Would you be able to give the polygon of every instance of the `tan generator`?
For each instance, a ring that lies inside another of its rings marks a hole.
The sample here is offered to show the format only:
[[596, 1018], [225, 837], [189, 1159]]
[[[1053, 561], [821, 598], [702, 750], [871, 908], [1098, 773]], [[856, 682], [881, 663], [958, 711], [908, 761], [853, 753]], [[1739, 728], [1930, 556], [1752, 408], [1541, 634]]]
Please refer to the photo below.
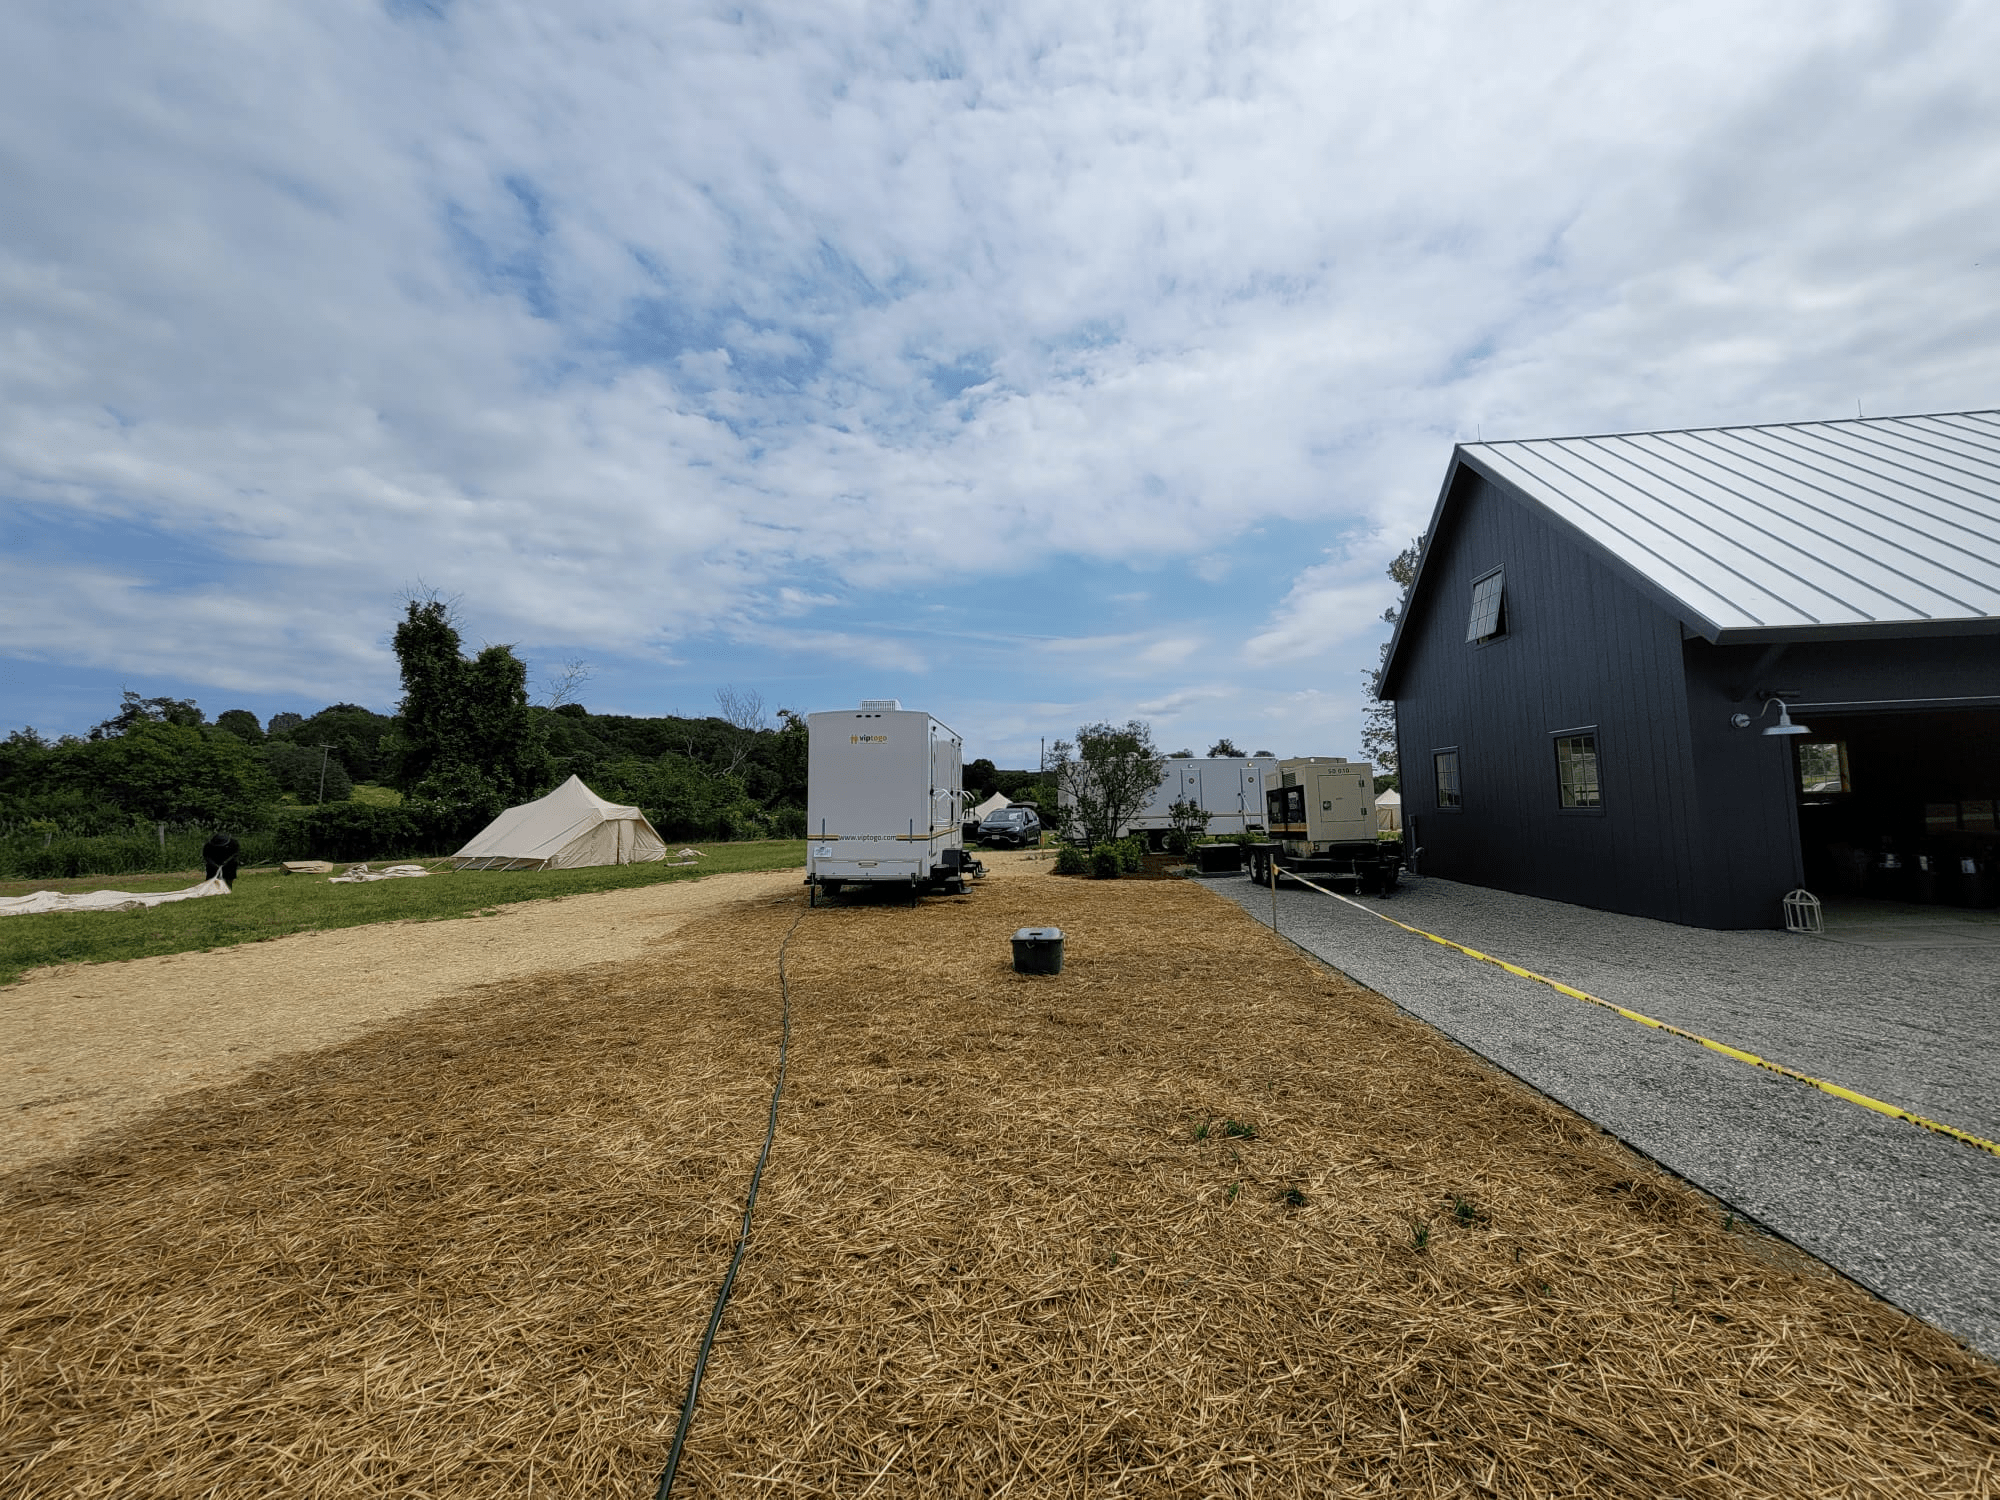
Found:
[[1280, 875], [1288, 871], [1318, 882], [1348, 884], [1373, 893], [1387, 894], [1397, 883], [1402, 863], [1400, 842], [1378, 840], [1372, 764], [1335, 757], [1299, 757], [1278, 762], [1276, 782], [1265, 790], [1268, 843], [1251, 847], [1250, 871], [1253, 879], [1269, 879], [1269, 860], [1276, 857]]

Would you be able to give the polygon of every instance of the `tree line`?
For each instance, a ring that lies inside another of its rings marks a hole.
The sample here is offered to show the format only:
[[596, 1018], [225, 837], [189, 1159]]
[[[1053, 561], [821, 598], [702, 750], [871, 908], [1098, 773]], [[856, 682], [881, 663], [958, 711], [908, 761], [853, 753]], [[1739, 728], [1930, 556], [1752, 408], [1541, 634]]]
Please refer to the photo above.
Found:
[[[125, 693], [118, 709], [83, 736], [49, 737], [21, 727], [0, 745], [0, 871], [34, 876], [125, 872], [135, 867], [178, 866], [166, 832], [229, 830], [257, 857], [354, 859], [453, 850], [505, 808], [544, 794], [575, 773], [602, 797], [639, 806], [665, 838], [694, 840], [803, 835], [806, 788], [806, 724], [788, 708], [769, 715], [756, 692], [724, 689], [713, 715], [649, 717], [593, 714], [574, 702], [543, 707], [529, 702], [526, 664], [510, 645], [489, 645], [468, 654], [448, 600], [410, 600], [393, 636], [404, 692], [393, 716], [343, 702], [309, 715], [278, 713], [265, 722], [240, 707], [209, 716], [195, 700]], [[121, 845], [111, 864], [86, 844], [107, 840]], [[400, 797], [369, 796], [369, 787], [390, 788]]]

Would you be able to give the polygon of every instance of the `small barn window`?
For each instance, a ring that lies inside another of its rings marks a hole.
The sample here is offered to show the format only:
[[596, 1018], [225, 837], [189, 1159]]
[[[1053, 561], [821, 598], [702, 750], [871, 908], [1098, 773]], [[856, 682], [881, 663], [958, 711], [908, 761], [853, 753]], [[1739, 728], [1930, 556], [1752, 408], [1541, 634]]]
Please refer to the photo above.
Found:
[[1496, 569], [1475, 580], [1472, 587], [1472, 602], [1466, 638], [1468, 643], [1482, 643], [1505, 634], [1504, 587], [1503, 570]]
[[1798, 749], [1799, 791], [1805, 795], [1821, 795], [1846, 793], [1852, 790], [1848, 764], [1847, 748], [1844, 741], [1800, 741]]
[[1459, 751], [1455, 748], [1434, 752], [1434, 761], [1436, 804], [1440, 809], [1454, 809], [1462, 807], [1459, 759]]
[[1554, 737], [1559, 789], [1559, 805], [1565, 809], [1601, 809], [1602, 803], [1596, 734], [1592, 732], [1565, 732]]

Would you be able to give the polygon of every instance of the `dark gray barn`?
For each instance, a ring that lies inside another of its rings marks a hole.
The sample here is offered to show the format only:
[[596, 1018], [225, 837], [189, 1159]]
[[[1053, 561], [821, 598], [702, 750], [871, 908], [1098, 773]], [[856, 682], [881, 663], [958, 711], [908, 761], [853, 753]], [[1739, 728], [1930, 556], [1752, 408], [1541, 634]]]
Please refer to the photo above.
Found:
[[[1456, 446], [1386, 663], [1381, 694], [1396, 701], [1407, 847], [1420, 848], [1423, 873], [1707, 928], [1778, 927], [1788, 890], [1994, 905], [2000, 890], [2000, 412], [1986, 412]], [[1786, 718], [1807, 732], [1770, 734]]]

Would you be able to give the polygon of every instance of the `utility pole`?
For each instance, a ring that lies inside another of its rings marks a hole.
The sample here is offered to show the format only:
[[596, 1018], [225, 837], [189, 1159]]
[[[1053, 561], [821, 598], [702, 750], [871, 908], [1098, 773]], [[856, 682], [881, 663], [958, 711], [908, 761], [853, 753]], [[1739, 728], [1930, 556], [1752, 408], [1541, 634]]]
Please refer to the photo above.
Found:
[[324, 799], [324, 786], [328, 757], [330, 753], [330, 745], [323, 743], [321, 747], [323, 752], [322, 765], [319, 777], [319, 789], [316, 805], [323, 805]]

